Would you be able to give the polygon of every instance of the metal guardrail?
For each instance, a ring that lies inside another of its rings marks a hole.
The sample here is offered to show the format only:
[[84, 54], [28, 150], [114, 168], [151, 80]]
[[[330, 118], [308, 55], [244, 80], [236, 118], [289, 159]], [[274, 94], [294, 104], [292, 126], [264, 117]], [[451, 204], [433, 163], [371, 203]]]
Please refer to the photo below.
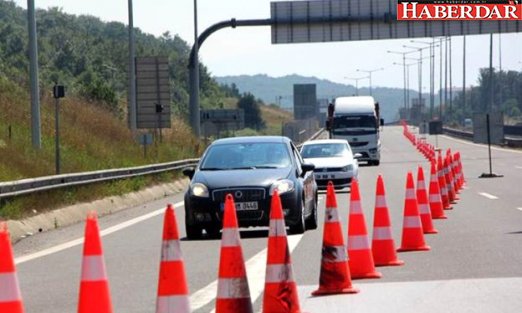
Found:
[[[153, 174], [181, 169], [185, 167], [198, 165], [199, 159], [188, 159], [178, 161], [135, 167], [87, 172], [40, 177], [0, 183], [0, 199], [3, 198], [18, 196], [37, 192], [88, 184], [128, 178]], [[309, 140], [313, 140], [320, 136], [325, 129], [321, 129], [312, 136]]]
[[[448, 134], [448, 135], [465, 139], [473, 141], [473, 132], [460, 130], [446, 127], [443, 128], [444, 133]], [[522, 147], [522, 138], [509, 137], [505, 136], [504, 139], [505, 145], [509, 146], [510, 147]]]
[[185, 160], [143, 166], [127, 168], [106, 170], [69, 174], [40, 177], [0, 183], [0, 198], [17, 196], [42, 191], [75, 186], [120, 179], [123, 179], [181, 169], [187, 166], [196, 165], [199, 159], [187, 159]]

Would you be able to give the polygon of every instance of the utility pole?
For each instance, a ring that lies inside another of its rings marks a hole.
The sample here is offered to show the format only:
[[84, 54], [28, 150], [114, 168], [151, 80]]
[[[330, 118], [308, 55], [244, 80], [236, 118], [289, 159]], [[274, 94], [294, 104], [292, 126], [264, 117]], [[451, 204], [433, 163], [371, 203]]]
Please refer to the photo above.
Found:
[[440, 38], [439, 39], [439, 60], [440, 64], [439, 77], [439, 118], [442, 122], [443, 118], [443, 108], [442, 110], [443, 102], [443, 88], [442, 90], [443, 84], [443, 61], [442, 63], [443, 55], [443, 41], [442, 37]]
[[30, 72], [31, 104], [31, 128], [32, 146], [36, 149], [41, 149], [41, 124], [40, 111], [39, 90], [38, 57], [37, 37], [35, 15], [35, 0], [27, 0], [28, 14], [28, 21], [29, 43]]
[[[416, 52], [416, 50], [408, 51], [405, 52], [393, 51], [388, 50], [387, 53], [399, 54], [402, 55], [403, 61], [402, 63], [403, 67], [403, 73], [404, 93], [404, 108], [407, 112], [409, 103], [408, 104], [407, 89], [407, 76], [408, 76], [406, 72], [406, 54], [410, 54], [411, 53]], [[400, 63], [393, 63], [397, 65]]]
[[445, 83], [444, 94], [444, 104], [447, 105], [448, 103], [448, 37], [446, 37], [445, 42], [445, 79], [444, 85]]
[[451, 48], [451, 37], [449, 37], [450, 45], [450, 111], [453, 111], [453, 74], [452, 67], [453, 61], [452, 59], [453, 51]]
[[135, 37], [133, 23], [133, 5], [132, 0], [128, 0], [128, 13], [129, 23], [128, 27], [129, 45], [129, 119], [130, 117], [129, 125], [133, 136], [136, 132], [137, 128], [137, 114], [136, 91], [136, 79], [135, 56]]
[[198, 53], [199, 49], [198, 36], [198, 28], [197, 5], [197, 0], [194, 0], [194, 45], [193, 49], [194, 53], [194, 66], [189, 69], [191, 84], [190, 83], [191, 88], [190, 92], [191, 94], [189, 106], [190, 120], [190, 124], [194, 135], [198, 138], [200, 137], [200, 123], [199, 100], [199, 57]]
[[489, 97], [490, 95], [489, 104], [489, 109], [486, 111], [489, 113], [493, 111], [494, 103], [494, 96], [493, 75], [493, 33], [491, 33], [490, 36], [490, 50], [489, 79]]
[[463, 41], [463, 94], [462, 92], [463, 98], [463, 112], [466, 112], [467, 105], [466, 102], [466, 37], [464, 34]]

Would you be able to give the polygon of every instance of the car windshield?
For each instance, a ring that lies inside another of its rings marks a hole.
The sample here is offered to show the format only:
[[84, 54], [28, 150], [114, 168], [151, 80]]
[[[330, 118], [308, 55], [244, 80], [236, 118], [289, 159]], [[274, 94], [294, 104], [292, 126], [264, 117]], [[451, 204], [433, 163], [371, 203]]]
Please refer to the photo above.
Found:
[[210, 147], [206, 155], [200, 168], [202, 170], [225, 170], [275, 168], [283, 168], [291, 166], [291, 161], [289, 153], [285, 144], [281, 143], [242, 143], [238, 144], [221, 144]]
[[303, 158], [318, 158], [339, 157], [346, 157], [350, 155], [350, 151], [348, 145], [343, 143], [329, 143], [327, 144], [312, 144], [304, 145], [302, 149], [301, 154]]

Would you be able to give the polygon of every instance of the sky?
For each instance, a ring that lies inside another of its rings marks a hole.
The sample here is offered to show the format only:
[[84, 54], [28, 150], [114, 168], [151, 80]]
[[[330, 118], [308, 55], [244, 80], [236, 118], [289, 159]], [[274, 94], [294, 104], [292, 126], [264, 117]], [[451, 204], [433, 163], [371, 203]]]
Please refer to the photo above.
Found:
[[[355, 85], [355, 78], [367, 76], [362, 70], [384, 69], [372, 73], [372, 87], [403, 87], [403, 67], [392, 63], [402, 63], [402, 55], [386, 53], [390, 51], [409, 51], [403, 45], [425, 46], [405, 40], [391, 40], [271, 45], [270, 27], [263, 26], [220, 30], [209, 37], [200, 50], [200, 57], [213, 76], [265, 74], [276, 77], [293, 74], [318, 77], [340, 83]], [[166, 31], [177, 34], [191, 45], [194, 41], [194, 0], [134, 0], [134, 26], [145, 32], [159, 36]], [[240, 19], [270, 18], [270, 0], [198, 0], [198, 23], [199, 33], [215, 23], [233, 18]], [[83, 14], [93, 15], [105, 21], [118, 21], [128, 24], [128, 0], [35, 0], [37, 8], [60, 7], [65, 12], [78, 15]], [[503, 70], [522, 70], [522, 33], [494, 35], [494, 66], [498, 69], [500, 64]], [[467, 36], [466, 86], [477, 84], [479, 69], [489, 66], [489, 35]], [[463, 73], [463, 52], [462, 37], [452, 37], [452, 82], [455, 87], [462, 87]], [[423, 60], [423, 92], [429, 92], [429, 60]], [[418, 66], [410, 66], [410, 87], [418, 90]], [[438, 89], [439, 61], [437, 52], [436, 61], [436, 90]], [[27, 8], [27, 0], [14, 0], [20, 7]], [[369, 86], [369, 79], [359, 80], [359, 87]], [[418, 57], [418, 53], [412, 53], [410, 57]], [[406, 63], [416, 63], [413, 59]]]

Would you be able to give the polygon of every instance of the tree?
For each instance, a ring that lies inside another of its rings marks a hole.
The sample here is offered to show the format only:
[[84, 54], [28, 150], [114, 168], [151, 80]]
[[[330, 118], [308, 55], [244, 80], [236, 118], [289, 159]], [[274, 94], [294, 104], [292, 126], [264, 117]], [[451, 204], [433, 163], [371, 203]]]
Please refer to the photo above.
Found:
[[264, 120], [262, 119], [260, 107], [253, 94], [249, 93], [244, 93], [242, 97], [239, 100], [237, 107], [244, 110], [245, 122], [245, 127], [254, 129], [259, 130], [266, 127]]

